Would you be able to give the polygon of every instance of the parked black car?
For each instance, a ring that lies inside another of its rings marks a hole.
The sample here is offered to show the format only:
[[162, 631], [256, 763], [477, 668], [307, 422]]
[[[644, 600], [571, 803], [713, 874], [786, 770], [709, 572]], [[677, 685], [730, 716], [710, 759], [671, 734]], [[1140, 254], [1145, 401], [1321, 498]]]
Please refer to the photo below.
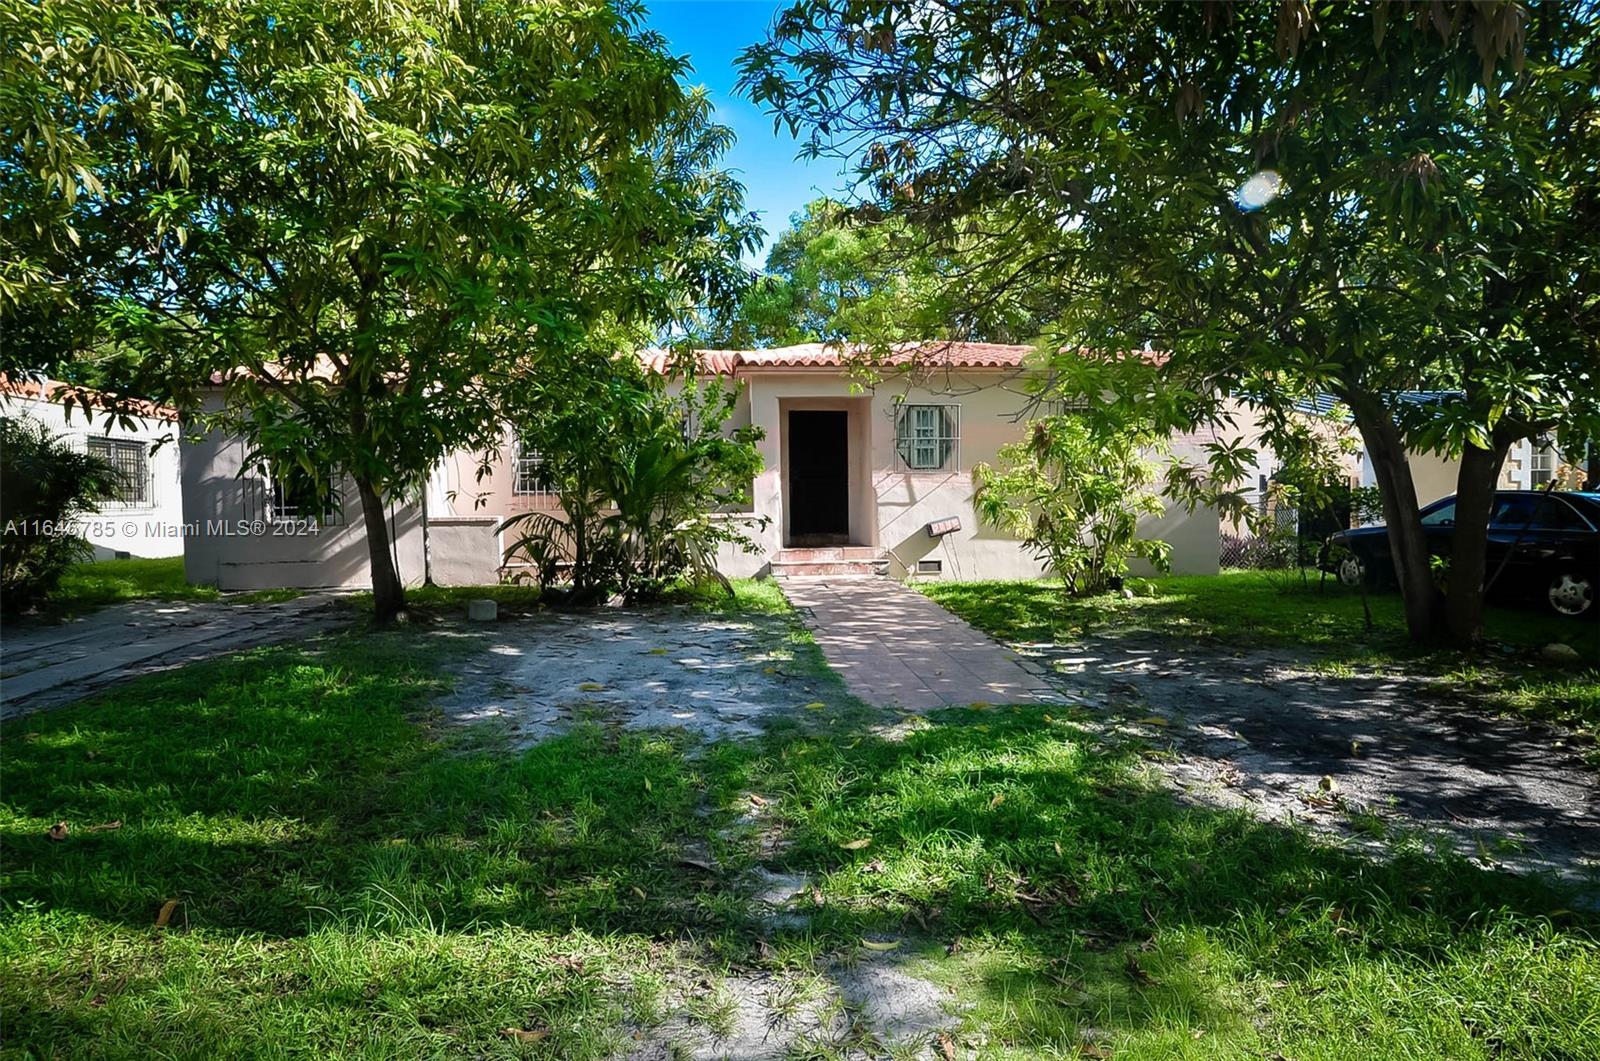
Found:
[[[1497, 491], [1488, 531], [1488, 571], [1491, 576], [1505, 564], [1490, 592], [1532, 597], [1561, 615], [1594, 617], [1600, 610], [1595, 600], [1600, 577], [1600, 492]], [[1386, 528], [1381, 525], [1348, 530], [1332, 535], [1322, 553], [1322, 567], [1352, 586], [1364, 579], [1371, 585], [1394, 582], [1395, 577]], [[1455, 497], [1438, 500], [1422, 510], [1422, 522], [1432, 555], [1449, 557], [1454, 533]]]

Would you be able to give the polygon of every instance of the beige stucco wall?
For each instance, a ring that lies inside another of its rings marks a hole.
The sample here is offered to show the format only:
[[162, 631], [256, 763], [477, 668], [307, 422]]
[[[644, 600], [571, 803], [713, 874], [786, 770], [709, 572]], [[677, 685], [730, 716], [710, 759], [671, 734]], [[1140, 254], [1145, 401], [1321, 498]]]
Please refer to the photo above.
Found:
[[[942, 570], [937, 577], [952, 579], [1005, 579], [1041, 577], [1041, 564], [1014, 539], [980, 524], [973, 508], [972, 468], [980, 462], [994, 462], [1001, 446], [1021, 438], [1026, 427], [1021, 416], [1030, 406], [1020, 373], [1010, 370], [944, 371], [922, 379], [894, 378], [870, 387], [855, 386], [838, 371], [824, 369], [750, 373], [745, 378], [752, 423], [766, 432], [761, 447], [765, 469], [754, 484], [755, 511], [770, 521], [756, 536], [761, 549], [753, 556], [726, 549], [718, 560], [730, 575], [747, 576], [761, 573], [768, 559], [784, 546], [788, 517], [782, 475], [786, 464], [784, 414], [794, 408], [847, 410], [852, 455], [850, 525], [854, 544], [879, 548], [889, 557], [891, 575], [905, 578], [921, 560], [939, 560]], [[912, 472], [899, 468], [895, 452], [895, 424], [899, 404], [957, 404], [960, 408], [960, 445], [953, 467], [935, 472]], [[1176, 509], [1148, 522], [1148, 534], [1168, 537], [1174, 548], [1174, 570], [1180, 573], [1208, 573], [1217, 571], [1217, 523], [1214, 511], [1203, 509], [1192, 515]], [[949, 517], [961, 520], [959, 531], [933, 539], [925, 532], [928, 523]]]
[[[227, 591], [283, 587], [369, 589], [370, 563], [359, 498], [349, 483], [342, 492], [342, 523], [328, 527], [306, 522], [274, 523], [264, 520], [257, 501], [246, 496], [256, 486], [241, 476], [245, 449], [241, 441], [214, 432], [185, 438], [182, 444], [182, 515], [186, 533], [183, 540], [186, 576], [191, 583], [215, 585]], [[393, 553], [402, 582], [409, 586], [422, 584], [429, 565], [434, 582], [445, 586], [495, 583], [499, 564], [499, 518], [482, 514], [454, 517], [448, 512], [430, 513], [427, 531], [431, 564], [425, 562], [422, 508], [416, 503], [397, 499], [391, 506]]]
[[[783, 474], [787, 465], [785, 415], [790, 409], [839, 409], [847, 412], [850, 452], [850, 532], [853, 543], [882, 551], [895, 578], [914, 575], [919, 560], [940, 561], [939, 579], [1009, 579], [1041, 577], [1042, 565], [1013, 538], [981, 525], [973, 507], [972, 468], [996, 460], [1000, 447], [1023, 436], [1029, 400], [1017, 370], [974, 370], [881, 381], [875, 386], [858, 386], [836, 369], [749, 372], [740, 379], [742, 391], [728, 428], [751, 423], [765, 432], [759, 447], [765, 468], [754, 481], [751, 511], [721, 516], [739, 522], [757, 545], [753, 554], [724, 546], [718, 564], [731, 577], [759, 576], [785, 544], [788, 520]], [[480, 479], [477, 454], [459, 453], [443, 461], [427, 489], [429, 560], [433, 579], [442, 585], [495, 582], [506, 535], [502, 519], [533, 507], [555, 508], [553, 499], [515, 496], [512, 439], [508, 431], [502, 455]], [[190, 538], [185, 565], [191, 580], [237, 589], [284, 585], [365, 587], [370, 581], [358, 502], [351, 491], [345, 502], [346, 524], [290, 537], [269, 528], [245, 536], [201, 533]], [[249, 519], [241, 479], [243, 444], [211, 435], [184, 444], [184, 519], [194, 527]], [[952, 466], [936, 472], [904, 471], [895, 457], [895, 421], [901, 403], [959, 405], [960, 444]], [[1217, 571], [1218, 527], [1215, 511], [1172, 508], [1144, 523], [1144, 534], [1171, 542], [1174, 572], [1198, 575]], [[403, 582], [418, 584], [424, 572], [422, 513], [418, 503], [395, 503], [395, 553]], [[960, 521], [960, 530], [935, 538], [925, 531], [929, 523], [952, 517]], [[1197, 440], [1177, 440], [1174, 455], [1197, 456]]]

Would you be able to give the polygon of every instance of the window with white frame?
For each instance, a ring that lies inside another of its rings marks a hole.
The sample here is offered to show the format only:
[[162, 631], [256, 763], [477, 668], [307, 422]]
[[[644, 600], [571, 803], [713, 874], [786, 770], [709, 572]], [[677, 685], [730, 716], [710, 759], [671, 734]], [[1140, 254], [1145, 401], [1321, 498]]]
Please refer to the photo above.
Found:
[[1556, 465], [1556, 456], [1554, 448], [1547, 440], [1541, 439], [1530, 443], [1528, 470], [1528, 487], [1532, 488], [1547, 484], [1553, 479]]
[[134, 439], [88, 436], [86, 452], [109, 463], [115, 474], [116, 482], [104, 500], [127, 507], [137, 507], [151, 505], [151, 482], [148, 463], [148, 448], [144, 442]]
[[553, 490], [543, 458], [537, 450], [527, 446], [519, 441], [516, 447], [513, 493], [515, 496], [548, 497], [553, 495]]
[[906, 469], [916, 471], [933, 471], [951, 469], [959, 466], [959, 405], [906, 404], [900, 408], [897, 421], [897, 452]]

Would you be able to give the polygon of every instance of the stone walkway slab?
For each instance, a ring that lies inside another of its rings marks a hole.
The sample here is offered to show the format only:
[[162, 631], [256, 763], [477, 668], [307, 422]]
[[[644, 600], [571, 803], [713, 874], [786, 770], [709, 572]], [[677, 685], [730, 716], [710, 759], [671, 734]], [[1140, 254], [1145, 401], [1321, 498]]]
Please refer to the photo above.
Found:
[[783, 591], [805, 619], [829, 664], [842, 676], [851, 692], [867, 703], [919, 711], [978, 703], [999, 704], [1059, 703], [1063, 700], [1044, 680], [1023, 666], [1013, 653], [923, 595], [893, 580], [871, 577], [828, 577], [782, 579]]
[[616, 723], [627, 729], [680, 728], [715, 740], [754, 736], [774, 717], [805, 715], [804, 707], [824, 692], [810, 676], [791, 673], [788, 620], [774, 615], [721, 618], [669, 607], [653, 609], [601, 609], [579, 613], [546, 613], [492, 626], [486, 650], [463, 665], [455, 690], [438, 704], [447, 718], [460, 723], [491, 722], [506, 726], [516, 747], [527, 747], [560, 734], [585, 717]]

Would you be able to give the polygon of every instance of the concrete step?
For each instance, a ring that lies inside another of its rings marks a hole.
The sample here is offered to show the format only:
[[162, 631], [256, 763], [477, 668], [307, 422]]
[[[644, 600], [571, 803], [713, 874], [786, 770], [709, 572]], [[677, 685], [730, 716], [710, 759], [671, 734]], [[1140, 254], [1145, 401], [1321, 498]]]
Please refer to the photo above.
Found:
[[875, 561], [883, 558], [883, 551], [875, 547], [859, 546], [822, 546], [818, 547], [788, 547], [779, 550], [773, 560], [789, 563], [832, 562], [837, 561]]
[[888, 559], [880, 550], [870, 547], [842, 546], [838, 547], [794, 548], [780, 550], [770, 561], [771, 573], [776, 577], [856, 576], [863, 577], [886, 576], [889, 569]]

